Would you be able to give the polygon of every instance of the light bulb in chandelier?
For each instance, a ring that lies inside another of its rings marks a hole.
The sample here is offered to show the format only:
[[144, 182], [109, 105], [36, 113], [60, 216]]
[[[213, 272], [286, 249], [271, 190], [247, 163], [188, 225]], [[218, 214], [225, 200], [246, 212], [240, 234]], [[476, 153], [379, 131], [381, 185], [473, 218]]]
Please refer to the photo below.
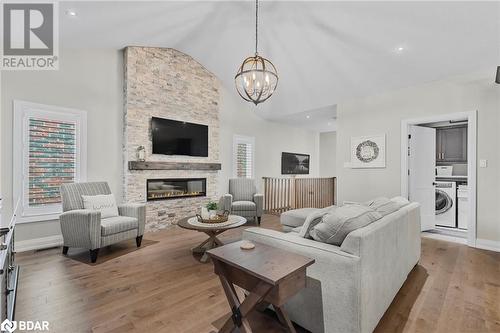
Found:
[[[236, 88], [239, 94], [244, 100], [252, 102], [256, 105], [263, 102], [271, 97], [276, 88], [278, 81], [278, 76], [275, 66], [268, 60], [258, 55], [255, 55], [244, 60], [235, 77]], [[251, 80], [247, 80], [247, 76], [251, 76]]]

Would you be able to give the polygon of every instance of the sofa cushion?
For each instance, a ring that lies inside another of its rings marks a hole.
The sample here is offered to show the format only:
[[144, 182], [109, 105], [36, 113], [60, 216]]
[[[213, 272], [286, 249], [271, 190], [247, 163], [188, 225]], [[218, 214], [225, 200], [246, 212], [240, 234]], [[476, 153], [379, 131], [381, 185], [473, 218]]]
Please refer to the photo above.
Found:
[[397, 196], [390, 199], [390, 200], [397, 203], [400, 207], [401, 208], [410, 204], [410, 201], [408, 199], [401, 196]]
[[101, 212], [101, 219], [118, 216], [118, 208], [113, 194], [106, 195], [81, 195], [84, 209], [99, 211]]
[[256, 209], [256, 205], [254, 202], [250, 201], [234, 201], [232, 204], [232, 210], [237, 211], [255, 211]]
[[287, 211], [281, 214], [280, 219], [280, 223], [287, 226], [294, 227], [302, 226], [304, 223], [306, 219], [310, 214], [318, 211], [320, 209], [314, 208], [302, 208], [300, 209], [296, 209]]
[[315, 240], [335, 245], [340, 246], [347, 235], [354, 230], [361, 228], [383, 217], [380, 213], [365, 205], [351, 204], [333, 209], [323, 216], [321, 222], [314, 226], [310, 232], [311, 237]]
[[138, 229], [138, 222], [137, 218], [125, 216], [118, 216], [102, 219], [101, 220], [101, 235], [106, 236], [111, 235], [130, 230]]

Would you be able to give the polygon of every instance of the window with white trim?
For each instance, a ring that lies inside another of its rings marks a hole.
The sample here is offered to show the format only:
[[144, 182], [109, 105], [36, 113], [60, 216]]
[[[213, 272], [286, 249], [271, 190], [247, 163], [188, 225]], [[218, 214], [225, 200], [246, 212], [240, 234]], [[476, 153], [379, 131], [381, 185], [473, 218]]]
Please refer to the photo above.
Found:
[[233, 141], [233, 176], [236, 178], [254, 178], [255, 141], [254, 137], [235, 135]]
[[20, 222], [26, 222], [46, 220], [55, 218], [61, 211], [61, 205], [60, 186], [65, 183], [69, 183], [85, 181], [86, 175], [86, 113], [82, 111], [19, 101], [14, 101], [14, 199], [19, 198], [21, 203], [21, 213], [19, 217]]

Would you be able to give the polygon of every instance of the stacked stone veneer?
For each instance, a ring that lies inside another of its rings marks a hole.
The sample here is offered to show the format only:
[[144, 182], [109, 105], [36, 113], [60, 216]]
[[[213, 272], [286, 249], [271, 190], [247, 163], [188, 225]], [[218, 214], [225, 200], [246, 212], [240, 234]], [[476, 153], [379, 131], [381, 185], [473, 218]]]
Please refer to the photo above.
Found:
[[[127, 47], [124, 52], [125, 80], [124, 148], [124, 193], [126, 202], [147, 202], [147, 213], [146, 230], [157, 230], [174, 223], [180, 218], [192, 215], [210, 200], [216, 200], [216, 192], [218, 171], [148, 170], [128, 170], [128, 161], [137, 160], [136, 154], [137, 148], [142, 145], [146, 148], [146, 161], [187, 162], [219, 162], [219, 80], [191, 57], [174, 49], [142, 47]], [[152, 154], [151, 121], [152, 116], [207, 125], [209, 129], [209, 146], [208, 157], [171, 156]], [[157, 178], [207, 178], [207, 196], [157, 201], [146, 201], [146, 180]]]

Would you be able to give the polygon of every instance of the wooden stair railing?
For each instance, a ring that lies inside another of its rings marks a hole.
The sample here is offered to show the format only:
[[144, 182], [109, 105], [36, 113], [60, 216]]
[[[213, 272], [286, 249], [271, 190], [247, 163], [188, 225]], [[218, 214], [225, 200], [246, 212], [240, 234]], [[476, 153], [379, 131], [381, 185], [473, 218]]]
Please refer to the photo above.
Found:
[[322, 208], [335, 204], [336, 195], [335, 191], [336, 185], [336, 177], [326, 178], [283, 178], [263, 177], [264, 185], [264, 209], [267, 213], [278, 214], [293, 209], [303, 208], [307, 207]]

